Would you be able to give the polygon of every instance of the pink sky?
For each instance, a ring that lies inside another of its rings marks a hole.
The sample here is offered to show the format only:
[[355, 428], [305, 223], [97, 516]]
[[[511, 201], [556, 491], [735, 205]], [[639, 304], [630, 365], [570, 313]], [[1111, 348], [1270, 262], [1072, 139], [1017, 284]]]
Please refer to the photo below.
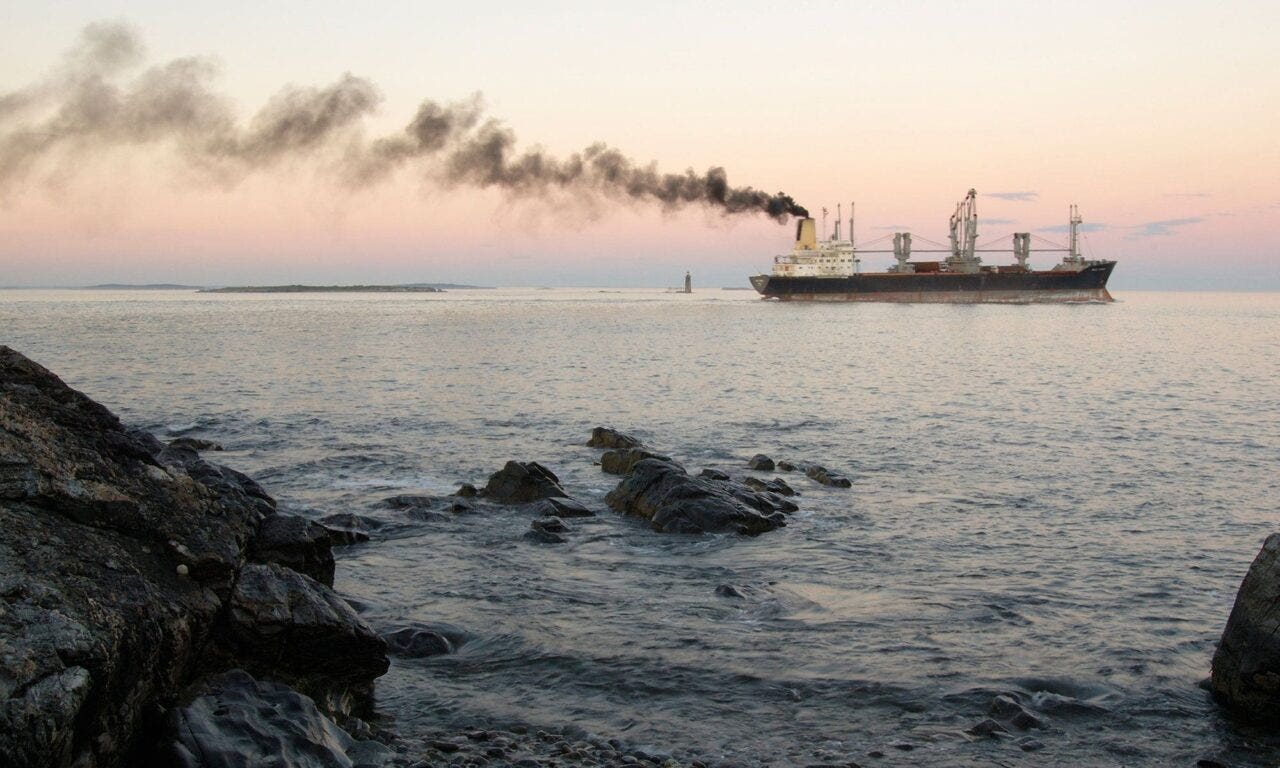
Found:
[[[489, 110], [529, 144], [563, 155], [600, 140], [668, 171], [726, 166], [731, 183], [788, 192], [815, 211], [857, 199], [860, 241], [900, 228], [940, 241], [952, 206], [970, 186], [978, 188], [983, 241], [1017, 230], [1040, 230], [1064, 223], [1072, 202], [1093, 225], [1085, 253], [1119, 260], [1116, 288], [1280, 288], [1280, 96], [1280, 55], [1268, 36], [1280, 20], [1273, 3], [1234, 3], [1229, 12], [1203, 3], [1163, 3], [1156, 14], [1130, 4], [1078, 3], [1052, 11], [1015, 3], [929, 4], [798, 5], [784, 10], [773, 4], [666, 5], [614, 12], [586, 4], [551, 4], [536, 12], [392, 3], [373, 15], [320, 6], [299, 22], [298, 9], [231, 4], [87, 3], [64, 6], [17, 2], [0, 31], [0, 94], [21, 89], [50, 72], [87, 22], [124, 18], [147, 43], [149, 64], [198, 53], [220, 60], [219, 86], [246, 119], [283, 84], [325, 85], [349, 71], [377, 82], [384, 101], [367, 125], [370, 132], [390, 132], [409, 120], [421, 98], [452, 100], [483, 91]], [[373, 282], [436, 281], [538, 285], [670, 285], [688, 268], [709, 284], [739, 285], [789, 247], [790, 230], [761, 217], [722, 218], [696, 208], [677, 214], [600, 204], [589, 216], [567, 201], [513, 204], [492, 191], [440, 190], [415, 166], [379, 188], [355, 193], [339, 190], [319, 168], [304, 164], [222, 188], [198, 181], [165, 148], [128, 146], [70, 163], [49, 162], [0, 197], [0, 285], [72, 285], [102, 282]]]

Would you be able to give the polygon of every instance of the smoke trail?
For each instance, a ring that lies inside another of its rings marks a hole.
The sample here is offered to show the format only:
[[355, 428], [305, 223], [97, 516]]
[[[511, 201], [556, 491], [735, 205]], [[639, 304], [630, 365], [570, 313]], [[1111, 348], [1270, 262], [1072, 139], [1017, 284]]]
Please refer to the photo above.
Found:
[[446, 105], [424, 100], [411, 122], [400, 133], [368, 139], [362, 125], [382, 99], [373, 83], [349, 74], [322, 88], [287, 87], [276, 94], [241, 128], [230, 100], [211, 87], [218, 69], [205, 58], [184, 58], [146, 69], [127, 84], [119, 84], [121, 73], [142, 59], [142, 44], [127, 26], [97, 23], [85, 29], [79, 42], [50, 77], [17, 91], [0, 95], [0, 196], [26, 183], [47, 159], [77, 160], [111, 147], [170, 146], [193, 166], [226, 183], [295, 160], [337, 156], [337, 181], [353, 189], [379, 183], [409, 164], [422, 164], [434, 170], [445, 185], [497, 188], [514, 197], [540, 197], [552, 192], [655, 204], [671, 210], [698, 203], [726, 214], [762, 213], [780, 221], [808, 213], [787, 194], [730, 186], [724, 168], [714, 167], [705, 172], [663, 173], [653, 164], [639, 165], [614, 148], [598, 143], [562, 159], [536, 149], [519, 152], [514, 132], [495, 120], [486, 118], [480, 97]]

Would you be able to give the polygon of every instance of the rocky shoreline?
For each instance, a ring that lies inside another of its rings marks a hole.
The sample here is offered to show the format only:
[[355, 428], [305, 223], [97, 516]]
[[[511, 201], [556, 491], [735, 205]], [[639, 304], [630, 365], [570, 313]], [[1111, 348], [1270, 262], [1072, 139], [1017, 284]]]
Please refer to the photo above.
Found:
[[[0, 345], [0, 523], [6, 532], [0, 548], [0, 765], [25, 766], [238, 765], [355, 766], [704, 766], [723, 764], [677, 748], [664, 753], [563, 726], [453, 729], [409, 738], [379, 724], [371, 693], [395, 657], [418, 658], [451, 652], [467, 638], [447, 626], [405, 626], [378, 633], [334, 590], [335, 548], [379, 538], [380, 521], [345, 512], [315, 520], [285, 513], [255, 480], [202, 457], [221, 446], [184, 437], [166, 443], [122, 424], [116, 416], [19, 353]], [[634, 517], [658, 534], [774, 535], [800, 507], [804, 496], [776, 471], [836, 489], [852, 487], [851, 479], [821, 465], [753, 456], [739, 478], [712, 468], [693, 475], [679, 462], [622, 432], [600, 426], [586, 444], [601, 450], [600, 470], [620, 480], [603, 501], [615, 513]], [[1239, 717], [1275, 721], [1280, 700], [1280, 538], [1269, 538], [1245, 579], [1213, 661], [1213, 696]], [[422, 521], [503, 506], [529, 512], [529, 545], [561, 545], [575, 534], [573, 519], [594, 515], [597, 504], [571, 498], [552, 470], [536, 462], [510, 461], [481, 487], [463, 483], [453, 496], [393, 496], [382, 503]], [[1014, 698], [999, 695], [968, 737], [1009, 739], [1024, 751], [1036, 751], [1037, 715]], [[859, 765], [846, 756], [814, 753], [806, 765]]]

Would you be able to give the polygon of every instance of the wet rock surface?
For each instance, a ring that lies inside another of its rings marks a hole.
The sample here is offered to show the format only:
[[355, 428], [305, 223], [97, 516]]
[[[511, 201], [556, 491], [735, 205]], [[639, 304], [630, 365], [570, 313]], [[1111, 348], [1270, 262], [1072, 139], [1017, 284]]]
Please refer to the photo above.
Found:
[[595, 512], [580, 502], [571, 498], [552, 497], [532, 503], [529, 508], [537, 515], [561, 518], [588, 517], [595, 516]]
[[586, 445], [590, 447], [620, 450], [625, 450], [644, 447], [642, 442], [638, 438], [608, 427], [595, 427]]
[[486, 498], [504, 504], [520, 504], [555, 497], [569, 497], [560, 485], [558, 477], [546, 467], [536, 462], [509, 461], [502, 469], [490, 476], [483, 493]]
[[1280, 532], [1267, 538], [1244, 578], [1212, 661], [1211, 687], [1215, 697], [1238, 714], [1247, 718], [1280, 723]]
[[[7, 347], [0, 347], [0, 524], [7, 533], [0, 542], [0, 766], [134, 765], [141, 727], [155, 702], [177, 696], [190, 682], [221, 667], [235, 652], [224, 645], [234, 594], [248, 595], [255, 581], [243, 572], [267, 568], [279, 582], [306, 581], [309, 599], [295, 607], [291, 590], [276, 591], [282, 602], [271, 604], [265, 589], [254, 599], [253, 617], [268, 617], [280, 634], [257, 646], [276, 649], [259, 657], [268, 670], [292, 654], [291, 639], [308, 637], [290, 625], [323, 604], [337, 615], [346, 606], [327, 587], [281, 565], [244, 565], [265, 519], [275, 516], [275, 503], [262, 487], [239, 471], [205, 462], [191, 447], [165, 445], [146, 433], [126, 428], [107, 409], [69, 387], [49, 371]], [[333, 652], [317, 644], [300, 656], [322, 666], [333, 661]], [[244, 638], [266, 634], [243, 613], [236, 629]], [[356, 666], [365, 675], [378, 674], [376, 663]]]
[[559, 517], [550, 517], [541, 517], [532, 521], [530, 526], [531, 530], [525, 534], [525, 538], [538, 543], [554, 544], [567, 543], [569, 539], [567, 534], [573, 529]]
[[769, 456], [762, 454], [755, 454], [748, 462], [748, 468], [759, 471], [773, 471], [775, 468], [775, 462]]
[[249, 554], [250, 558], [259, 563], [276, 563], [306, 575], [327, 586], [332, 587], [335, 569], [330, 530], [321, 524], [297, 515], [277, 514], [265, 518], [260, 525], [257, 534], [251, 545]]
[[314, 681], [326, 685], [331, 682], [369, 680], [384, 673], [388, 666], [385, 643], [342, 598], [307, 576], [276, 564], [249, 564], [242, 569], [229, 603], [230, 610], [225, 629], [225, 641], [234, 658], [250, 668], [275, 672], [306, 688]]
[[797, 495], [796, 491], [781, 478], [777, 478], [767, 481], [754, 477], [748, 477], [743, 479], [743, 485], [754, 490], [764, 492], [775, 493], [784, 496], [793, 496]]
[[840, 474], [834, 472], [820, 465], [808, 465], [805, 470], [805, 474], [811, 479], [821, 484], [832, 487], [847, 488], [851, 487], [852, 483], [848, 478]]
[[223, 451], [224, 449], [222, 445], [216, 442], [200, 438], [185, 436], [172, 439], [168, 444], [171, 448], [192, 450], [197, 452], [204, 451]]
[[647, 519], [654, 530], [669, 533], [733, 533], [754, 535], [785, 526], [785, 516], [771, 499], [742, 487], [730, 489], [724, 483], [688, 475], [681, 466], [655, 459], [645, 459], [638, 463], [633, 469], [605, 499], [614, 511]]
[[394, 656], [406, 658], [423, 658], [451, 653], [464, 644], [470, 638], [469, 634], [457, 627], [445, 624], [433, 624], [404, 627], [381, 635], [387, 645], [388, 653]]
[[338, 765], [356, 768], [379, 768], [387, 764], [394, 751], [374, 740], [357, 741], [318, 708], [313, 700], [279, 683], [256, 680], [243, 670], [232, 670], [207, 679], [186, 704], [169, 711], [154, 758], [155, 764], [185, 768], [256, 768], [267, 765], [300, 768], [331, 768]]
[[622, 475], [628, 474], [639, 461], [649, 458], [657, 459], [671, 463], [675, 463], [671, 458], [642, 448], [629, 448], [631, 449], [608, 450], [603, 453], [600, 460], [602, 471], [609, 474]]

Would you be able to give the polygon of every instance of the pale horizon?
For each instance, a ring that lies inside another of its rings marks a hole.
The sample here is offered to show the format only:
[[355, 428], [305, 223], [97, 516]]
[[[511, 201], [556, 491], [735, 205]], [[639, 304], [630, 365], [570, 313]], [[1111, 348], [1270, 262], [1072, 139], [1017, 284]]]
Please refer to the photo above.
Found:
[[[174, 8], [163, 4], [95, 2], [69, 5], [14, 3], [1, 34], [0, 138], [49, 125], [50, 111], [5, 114], [5, 95], [34, 93], [49, 81], [89, 24], [124, 24], [146, 48], [139, 61], [107, 80], [126, 90], [151, 68], [190, 55], [217, 64], [207, 83], [243, 125], [283, 87], [324, 88], [349, 73], [372, 82], [382, 101], [352, 128], [367, 136], [392, 135], [409, 121], [423, 98], [447, 104], [483, 95], [485, 113], [514, 132], [518, 152], [538, 146], [559, 159], [602, 141], [638, 163], [677, 173], [723, 166], [730, 184], [789, 193], [821, 221], [821, 210], [856, 201], [859, 244], [899, 229], [942, 242], [952, 207], [971, 186], [977, 189], [982, 242], [1024, 230], [1061, 243], [1069, 205], [1078, 204], [1086, 221], [1085, 256], [1119, 260], [1111, 285], [1116, 290], [1280, 290], [1280, 153], [1270, 132], [1280, 117], [1280, 55], [1267, 37], [1280, 18], [1272, 4], [1163, 4], [1150, 11], [1095, 2], [1048, 10], [1006, 2], [905, 8], [875, 3], [856, 9], [820, 4], [780, 12], [772, 5], [653, 6], [640, 13], [561, 2], [535, 10], [395, 4], [362, 14], [348, 9], [227, 4]], [[379, 185], [353, 190], [332, 182], [324, 157], [306, 156], [214, 184], [165, 142], [113, 138], [107, 149], [82, 155], [65, 146], [0, 185], [0, 286], [75, 286], [105, 283], [177, 283], [202, 285], [450, 282], [502, 286], [676, 286], [686, 270], [704, 287], [741, 286], [790, 248], [791, 229], [757, 213], [725, 217], [696, 203], [681, 210], [564, 195], [523, 200], [463, 182], [446, 189], [429, 163], [403, 166]], [[864, 256], [863, 270], [884, 268], [890, 255]], [[1060, 254], [1032, 252], [1032, 264], [1047, 266]], [[991, 253], [987, 263], [1010, 263], [1011, 254]]]

